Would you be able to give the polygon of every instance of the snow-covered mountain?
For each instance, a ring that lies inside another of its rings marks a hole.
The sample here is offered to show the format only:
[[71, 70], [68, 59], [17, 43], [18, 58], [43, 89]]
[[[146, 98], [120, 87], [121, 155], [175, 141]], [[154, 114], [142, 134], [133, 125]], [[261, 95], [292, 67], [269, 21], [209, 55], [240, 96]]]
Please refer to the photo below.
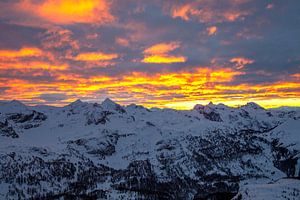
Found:
[[156, 108], [149, 109], [133, 104], [125, 107], [118, 104], [107, 98], [102, 104], [82, 102], [78, 100], [62, 108], [46, 106], [29, 107], [17, 101], [0, 102], [0, 199], [232, 199], [300, 199], [300, 109], [265, 109], [254, 103], [249, 103], [238, 108], [232, 108], [222, 104], [197, 105], [191, 110], [160, 109]]

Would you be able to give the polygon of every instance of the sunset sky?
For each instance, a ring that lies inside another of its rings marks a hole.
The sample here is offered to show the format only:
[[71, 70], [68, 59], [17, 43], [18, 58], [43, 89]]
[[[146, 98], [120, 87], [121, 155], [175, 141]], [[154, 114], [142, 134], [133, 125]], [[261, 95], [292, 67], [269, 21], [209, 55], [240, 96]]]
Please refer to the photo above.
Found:
[[300, 106], [300, 0], [294, 0], [185, 0], [23, 0], [0, 0], [0, 100], [8, 100], [17, 99], [29, 105], [44, 104], [62, 106], [78, 99], [90, 102], [99, 102], [108, 97], [121, 104], [126, 105], [132, 103], [141, 104], [148, 107], [163, 107], [187, 109], [198, 103], [205, 104], [211, 102], [237, 106], [253, 100], [264, 107]]

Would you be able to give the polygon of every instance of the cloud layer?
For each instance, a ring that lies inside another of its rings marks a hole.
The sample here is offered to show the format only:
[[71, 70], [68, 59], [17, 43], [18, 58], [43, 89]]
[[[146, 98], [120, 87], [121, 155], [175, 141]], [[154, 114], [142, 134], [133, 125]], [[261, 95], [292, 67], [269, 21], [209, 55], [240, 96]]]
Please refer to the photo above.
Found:
[[215, 0], [187, 0], [183, 1], [165, 0], [146, 1], [130, 0], [119, 1], [113, 0], [90, 1], [72, 0], [44, 0], [40, 1], [28, 0], [0, 1], [0, 86], [1, 100], [18, 99], [30, 104], [39, 104], [64, 105], [78, 98], [88, 101], [100, 101], [106, 97], [112, 98], [118, 102], [128, 104], [135, 102], [148, 106], [191, 108], [195, 103], [220, 102], [231, 105], [238, 105], [250, 101], [255, 101], [267, 107], [274, 107], [284, 105], [300, 105], [300, 12], [300, 1], [292, 0], [288, 3], [280, 0], [269, 1], [251, 0], [227, 0], [222, 2]]

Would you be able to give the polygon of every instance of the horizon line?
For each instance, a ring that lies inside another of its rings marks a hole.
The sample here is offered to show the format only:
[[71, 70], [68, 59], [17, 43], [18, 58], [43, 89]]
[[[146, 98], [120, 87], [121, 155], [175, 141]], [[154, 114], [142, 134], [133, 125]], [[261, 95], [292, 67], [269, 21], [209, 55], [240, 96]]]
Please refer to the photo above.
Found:
[[[195, 103], [193, 106], [189, 106], [190, 108], [186, 107], [176, 108], [177, 107], [157, 106], [153, 106], [153, 107], [146, 105], [134, 103], [123, 104], [119, 102], [107, 97], [99, 101], [88, 101], [90, 100], [85, 101], [78, 98], [75, 100], [67, 102], [64, 102], [64, 104], [53, 104], [45, 102], [27, 103], [21, 100], [16, 99], [10, 100], [0, 100], [0, 106], [4, 103], [9, 103], [15, 101], [19, 102], [29, 107], [44, 106], [46, 106], [58, 108], [62, 108], [72, 104], [73, 103], [77, 101], [80, 101], [84, 103], [95, 104], [95, 103], [100, 104], [104, 102], [107, 99], [111, 100], [111, 101], [124, 107], [131, 106], [129, 105], [134, 105], [141, 106], [148, 109], [153, 109], [155, 108], [160, 109], [164, 109], [185, 110], [191, 110], [197, 105], [201, 105], [206, 106], [211, 104], [214, 105], [224, 105], [231, 108], [238, 108], [244, 106], [245, 106], [250, 103], [254, 103], [263, 108], [268, 110], [268, 109], [289, 108], [300, 108], [300, 105], [294, 105], [292, 106], [288, 105], [284, 105], [268, 107], [264, 106], [259, 103], [255, 101], [246, 101], [246, 103], [242, 103], [233, 105], [228, 105], [228, 103], [224, 103], [220, 102], [214, 103], [215, 102], [211, 101], [208, 103], [200, 103], [199, 99], [199, 103]], [[181, 103], [184, 104], [184, 102]]]

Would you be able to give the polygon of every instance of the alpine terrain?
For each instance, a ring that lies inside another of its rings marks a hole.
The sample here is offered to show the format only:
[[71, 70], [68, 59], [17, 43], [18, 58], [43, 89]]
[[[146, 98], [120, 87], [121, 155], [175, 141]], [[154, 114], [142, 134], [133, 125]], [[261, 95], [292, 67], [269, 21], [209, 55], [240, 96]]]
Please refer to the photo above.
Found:
[[255, 103], [251, 103], [235, 108], [220, 104], [197, 105], [191, 110], [181, 110], [153, 108], [149, 109], [138, 105], [122, 106], [107, 98], [101, 103], [88, 103], [78, 100], [64, 107], [39, 106], [29, 107], [18, 101], [0, 102], [0, 199], [8, 200], [13, 199], [185, 199], [189, 200], [214, 199], [295, 199], [300, 200], [300, 108], [264, 109]]

